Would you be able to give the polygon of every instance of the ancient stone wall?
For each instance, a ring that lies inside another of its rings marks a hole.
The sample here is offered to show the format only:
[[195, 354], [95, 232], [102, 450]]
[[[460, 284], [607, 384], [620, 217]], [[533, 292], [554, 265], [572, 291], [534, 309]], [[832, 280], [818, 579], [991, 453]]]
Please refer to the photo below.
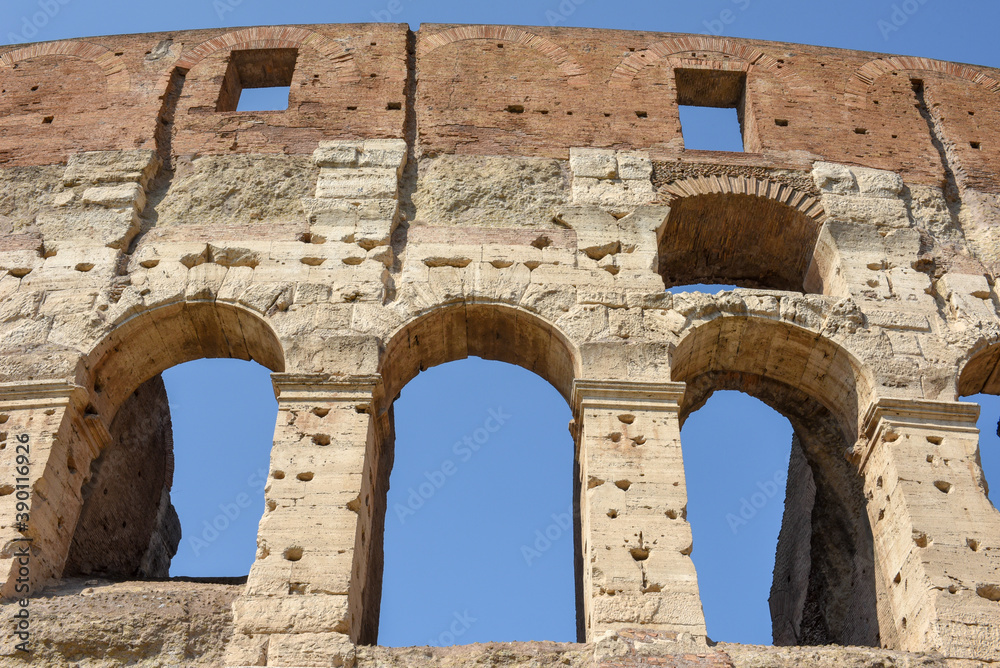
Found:
[[[47, 611], [80, 608], [70, 575], [93, 572], [110, 577], [162, 574], [174, 539], [169, 502], [169, 424], [155, 380], [168, 367], [205, 356], [253, 359], [271, 369], [279, 405], [256, 562], [239, 591], [196, 582], [162, 597], [211, 594], [213, 629], [194, 626], [104, 660], [155, 664], [182, 651], [191, 665], [272, 666], [382, 665], [389, 662], [559, 661], [573, 665], [981, 665], [1000, 661], [1000, 523], [978, 461], [977, 407], [958, 397], [999, 390], [1000, 148], [1000, 71], [933, 60], [748, 40], [601, 30], [485, 26], [319, 25], [104, 37], [0, 48], [0, 547], [4, 596], [18, 594], [18, 549], [30, 544], [30, 584]], [[571, 404], [577, 452], [576, 535], [579, 645], [411, 653], [377, 648], [385, 497], [393, 456], [392, 401], [419, 370], [472, 355], [518, 364], [548, 379]], [[680, 439], [682, 421], [717, 389], [755, 395], [790, 419], [796, 436], [771, 602], [777, 643], [867, 645], [864, 650], [751, 649], [708, 642], [694, 567]], [[685, 149], [679, 104], [735, 107], [742, 122], [744, 153]], [[93, 654], [100, 628], [44, 626], [56, 641], [45, 649], [49, 665]], [[290, 87], [287, 111], [236, 112], [242, 89], [282, 85]], [[154, 454], [138, 483], [95, 497], [108, 475], [120, 484], [143, 448]], [[739, 285], [718, 295], [665, 293], [665, 287], [704, 282]], [[121, 562], [92, 559], [107, 540], [125, 540], [134, 550]], [[131, 502], [124, 539], [102, 522]], [[128, 584], [99, 594], [134, 601]], [[30, 465], [17, 458], [22, 443], [30, 444]]]

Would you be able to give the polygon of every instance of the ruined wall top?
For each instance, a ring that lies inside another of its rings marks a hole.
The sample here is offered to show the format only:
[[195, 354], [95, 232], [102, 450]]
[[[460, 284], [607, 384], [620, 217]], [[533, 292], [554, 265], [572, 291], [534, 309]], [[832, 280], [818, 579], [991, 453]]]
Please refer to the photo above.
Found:
[[[735, 38], [597, 29], [425, 24], [412, 33], [405, 24], [338, 24], [185, 31], [90, 38], [0, 47], [0, 167], [63, 163], [71, 152], [147, 148], [166, 151], [162, 127], [170, 127], [173, 155], [258, 153], [311, 154], [321, 139], [404, 138], [413, 132], [418, 156], [446, 153], [566, 158], [571, 146], [649, 150], [652, 160], [685, 160], [677, 103], [739, 108], [747, 154], [726, 154], [725, 163], [768, 168], [809, 169], [816, 159], [898, 172], [908, 183], [940, 185], [940, 152], [917, 100], [924, 81], [933, 81], [933, 100], [950, 127], [950, 150], [965, 171], [966, 185], [988, 192], [999, 192], [1000, 150], [989, 139], [1000, 127], [995, 95], [1000, 89], [1000, 70], [920, 58]], [[242, 86], [291, 84], [289, 107], [285, 112], [236, 113], [230, 110]], [[230, 65], [230, 49], [262, 52]], [[708, 151], [691, 156], [701, 162], [722, 161]]]

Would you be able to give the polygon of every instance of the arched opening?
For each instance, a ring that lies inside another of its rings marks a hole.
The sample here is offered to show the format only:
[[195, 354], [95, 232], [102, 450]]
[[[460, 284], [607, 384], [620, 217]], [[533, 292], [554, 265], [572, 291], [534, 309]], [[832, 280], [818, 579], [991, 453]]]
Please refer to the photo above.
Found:
[[786, 506], [785, 493], [793, 435], [789, 421], [760, 401], [739, 392], [721, 391], [714, 394], [703, 407], [689, 415], [681, 433], [688, 498], [687, 517], [692, 529], [695, 548], [691, 554], [699, 577], [699, 588], [709, 638], [749, 644], [772, 644], [772, 628], [768, 606], [772, 583], [770, 574], [779, 567], [775, 558], [783, 512], [812, 507], [812, 499], [792, 499]]
[[[774, 643], [781, 645], [830, 644], [878, 646], [880, 637], [876, 603], [877, 593], [873, 540], [867, 516], [861, 477], [842, 454], [856, 440], [858, 399], [868, 395], [868, 383], [859, 366], [841, 348], [805, 329], [764, 319], [744, 317], [722, 317], [695, 328], [679, 345], [674, 355], [673, 379], [689, 384], [681, 410], [682, 422], [719, 390], [737, 390], [760, 400], [788, 419], [794, 432], [787, 472], [786, 499], [769, 598]], [[751, 487], [759, 482], [771, 489], [763, 479], [742, 481]]]
[[[387, 626], [379, 636], [380, 644], [462, 644], [486, 640], [571, 640], [579, 636], [580, 569], [577, 546], [580, 539], [576, 491], [577, 467], [567, 428], [570, 412], [566, 403], [576, 371], [576, 355], [563, 334], [536, 316], [504, 305], [460, 304], [433, 310], [402, 328], [387, 345], [381, 370], [388, 401], [398, 401], [396, 462], [386, 508], [385, 581], [376, 588], [385, 604], [381, 615]], [[524, 609], [535, 579], [561, 592], [555, 601], [541, 593], [529, 613]], [[419, 544], [428, 544], [428, 533], [440, 537], [442, 552], [417, 553]], [[430, 559], [430, 571], [405, 574], [421, 559]], [[407, 531], [432, 524], [420, 533], [420, 543], [406, 539]], [[477, 519], [476, 511], [488, 511], [494, 519]], [[517, 413], [519, 420], [504, 418], [505, 413]], [[507, 526], [506, 538], [498, 535]]]
[[[727, 184], [723, 187], [709, 179], [693, 179], [667, 187], [674, 196], [668, 217], [658, 233], [659, 272], [668, 287], [697, 284], [728, 284], [751, 288], [802, 291], [821, 227], [821, 210], [806, 197], [783, 185], [770, 183]], [[780, 198], [752, 194], [757, 187]], [[785, 197], [795, 201], [799, 206], [785, 204]], [[729, 192], [742, 186], [747, 192]]]
[[[268, 420], [266, 392], [270, 390], [265, 367], [244, 362], [251, 372], [240, 377], [231, 366], [223, 375], [215, 364], [203, 363], [185, 367], [183, 363], [210, 357], [258, 360], [277, 372], [284, 368], [281, 347], [270, 328], [254, 314], [237, 307], [201, 302], [172, 304], [134, 316], [109, 334], [82, 363], [77, 380], [91, 391], [85, 418], [89, 423], [107, 425], [102, 449], [78, 465], [71, 454], [68, 464], [72, 474], [78, 466], [88, 473], [81, 491], [82, 506], [69, 547], [63, 576], [100, 574], [115, 577], [162, 577], [179, 573], [170, 566], [179, 544], [197, 554], [181, 556], [180, 572], [186, 575], [244, 575], [253, 559], [255, 520], [263, 509], [262, 493], [276, 405]], [[171, 384], [183, 394], [196, 386], [214, 396], [196, 401], [207, 417], [227, 411], [225, 399], [257, 404], [240, 408], [254, 410], [257, 422], [242, 421], [255, 435], [260, 484], [238, 469], [254, 463], [246, 442], [219, 443], [219, 435], [188, 424], [192, 401], [170, 398], [182, 408], [181, 431], [173, 431], [168, 391]], [[178, 450], [185, 493], [206, 524], [185, 524], [186, 541], [181, 544], [181, 525], [170, 495], [177, 479], [175, 436], [182, 438]], [[242, 558], [218, 547], [238, 537], [237, 524], [252, 537]], [[220, 388], [234, 390], [227, 398]]]
[[470, 644], [474, 642], [533, 640], [572, 641], [576, 640], [573, 520], [573, 441], [566, 427], [571, 417], [568, 405], [546, 381], [521, 368], [503, 363], [471, 358], [438, 366], [421, 373], [407, 385], [394, 405], [396, 445], [387, 503], [384, 572], [379, 644], [389, 646]]
[[984, 490], [996, 508], [996, 490], [990, 498], [988, 481], [1000, 482], [1000, 344], [995, 343], [976, 352], [965, 365], [959, 377], [958, 394], [961, 400], [979, 403], [980, 413], [976, 426], [980, 429], [978, 458], [982, 470]]
[[278, 408], [270, 378], [270, 370], [256, 363], [229, 359], [201, 359], [175, 366], [162, 374], [168, 394], [174, 445], [174, 485], [177, 492], [171, 496], [182, 527], [182, 539], [171, 565], [170, 575], [203, 577], [243, 576], [249, 573], [257, 548], [257, 528], [264, 506], [264, 490], [267, 479], [274, 426]]

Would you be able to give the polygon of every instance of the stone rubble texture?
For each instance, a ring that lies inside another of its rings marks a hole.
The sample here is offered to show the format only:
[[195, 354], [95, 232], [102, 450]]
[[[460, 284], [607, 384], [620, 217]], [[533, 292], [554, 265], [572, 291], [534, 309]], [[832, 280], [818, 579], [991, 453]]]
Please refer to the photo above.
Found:
[[[959, 397], [1000, 391], [1000, 143], [1000, 71], [927, 59], [729, 38], [568, 28], [362, 24], [266, 27], [105, 37], [0, 47], [0, 503], [0, 559], [4, 618], [13, 613], [19, 539], [31, 538], [31, 581], [39, 666], [463, 666], [985, 666], [1000, 663], [1000, 522], [980, 466], [976, 406]], [[377, 647], [386, 494], [393, 455], [393, 399], [420, 370], [472, 355], [518, 364], [546, 378], [570, 402], [577, 452], [578, 644], [504, 643], [448, 648]], [[716, 390], [744, 390], [789, 417], [795, 432], [771, 601], [776, 648], [717, 644], [707, 638], [694, 565], [680, 438], [680, 424]], [[170, 501], [172, 468], [169, 416], [159, 374], [173, 365], [204, 357], [250, 358], [271, 369], [279, 408], [256, 559], [245, 584], [134, 580], [164, 575], [180, 535]], [[746, 152], [685, 150], [678, 103], [738, 108]], [[290, 84], [289, 108], [281, 112], [235, 112], [241, 88]], [[28, 527], [16, 527], [16, 436], [32, 442]], [[717, 295], [665, 293], [665, 287], [714, 282], [740, 286]], [[26, 659], [4, 644], [0, 666], [24, 666]]]

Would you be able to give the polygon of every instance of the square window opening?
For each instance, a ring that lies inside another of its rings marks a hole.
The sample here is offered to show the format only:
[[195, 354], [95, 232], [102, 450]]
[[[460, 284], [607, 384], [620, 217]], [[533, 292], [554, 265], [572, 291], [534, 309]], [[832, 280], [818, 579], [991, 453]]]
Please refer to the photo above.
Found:
[[747, 106], [746, 76], [744, 72], [736, 71], [693, 69], [677, 69], [675, 75], [680, 119], [685, 150], [703, 150], [741, 152], [756, 145], [756, 135], [745, 113]]
[[236, 111], [282, 111], [287, 110], [290, 91], [290, 85], [281, 87], [247, 88], [242, 90], [237, 106]]
[[297, 56], [297, 49], [258, 49], [256, 50], [235, 50], [230, 53], [228, 65], [217, 104], [217, 111], [279, 111], [288, 109], [290, 92]]

